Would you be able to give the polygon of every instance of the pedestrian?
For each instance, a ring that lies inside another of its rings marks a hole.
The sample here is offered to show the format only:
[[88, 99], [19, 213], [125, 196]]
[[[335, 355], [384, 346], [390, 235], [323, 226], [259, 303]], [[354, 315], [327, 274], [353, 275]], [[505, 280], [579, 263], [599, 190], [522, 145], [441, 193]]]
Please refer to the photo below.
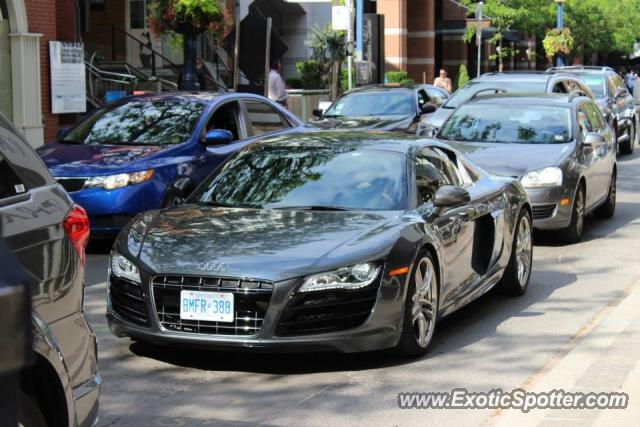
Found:
[[279, 60], [275, 60], [271, 65], [271, 69], [268, 76], [268, 98], [280, 104], [284, 107], [287, 108], [288, 95], [286, 90], [286, 86], [284, 81], [281, 75], [282, 69], [282, 65]]
[[207, 89], [206, 82], [206, 74], [207, 72], [206, 67], [202, 58], [198, 57], [196, 61], [196, 73], [199, 84], [199, 90], [203, 91]]
[[447, 71], [443, 68], [439, 70], [439, 77], [435, 78], [434, 82], [434, 86], [441, 88], [445, 90], [449, 93], [453, 92], [452, 91], [452, 82], [448, 75]]

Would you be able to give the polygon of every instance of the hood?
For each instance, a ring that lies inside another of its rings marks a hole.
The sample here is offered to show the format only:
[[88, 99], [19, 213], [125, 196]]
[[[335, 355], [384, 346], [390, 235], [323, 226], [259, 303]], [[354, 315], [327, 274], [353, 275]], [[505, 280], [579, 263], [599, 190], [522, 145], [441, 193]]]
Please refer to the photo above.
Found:
[[440, 129], [444, 123], [452, 114], [456, 110], [443, 108], [439, 108], [433, 113], [423, 116], [421, 123], [421, 127], [427, 125], [436, 129]]
[[326, 130], [373, 130], [392, 131], [394, 130], [405, 131], [410, 127], [413, 122], [413, 116], [402, 115], [402, 116], [395, 115], [393, 116], [379, 116], [330, 118], [324, 118], [310, 123], [312, 126]]
[[545, 167], [558, 166], [569, 156], [572, 150], [573, 144], [530, 144], [478, 143], [466, 143], [446, 141], [463, 153], [475, 164], [490, 173], [515, 177], [521, 177], [528, 171], [540, 169]]
[[[141, 246], [139, 258], [152, 271], [159, 274], [216, 274], [198, 271], [198, 264], [203, 262], [224, 263], [230, 267], [226, 272], [217, 274], [230, 277], [243, 277], [274, 281], [279, 281], [328, 270], [384, 255], [390, 245], [385, 237], [396, 236], [386, 224], [397, 215], [393, 213], [382, 213], [273, 210], [235, 209], [192, 205], [187, 205], [169, 210], [160, 211], [150, 224]], [[127, 240], [131, 251], [131, 239], [135, 237], [135, 223]]]
[[146, 159], [162, 150], [161, 146], [95, 145], [78, 145], [55, 143], [49, 143], [36, 150], [54, 176], [80, 176], [85, 175], [90, 176], [117, 173], [132, 167], [131, 163], [139, 160]]

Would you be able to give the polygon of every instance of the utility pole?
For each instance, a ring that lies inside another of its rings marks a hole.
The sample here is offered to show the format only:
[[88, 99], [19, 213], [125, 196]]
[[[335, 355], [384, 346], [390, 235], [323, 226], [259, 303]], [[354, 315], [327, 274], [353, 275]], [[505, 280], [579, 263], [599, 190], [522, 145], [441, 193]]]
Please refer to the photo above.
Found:
[[478, 78], [481, 74], [481, 61], [482, 39], [482, 29], [480, 25], [482, 21], [482, 11], [483, 1], [477, 3], [476, 10], [476, 19], [478, 22], [476, 29], [477, 58], [477, 72], [476, 74]]
[[348, 10], [347, 42], [347, 52], [348, 74], [348, 90], [352, 90], [353, 62], [353, 0], [346, 0], [346, 6]]
[[272, 21], [272, 17], [267, 17], [266, 28], [266, 38], [265, 53], [264, 76], [264, 96], [268, 98], [269, 90], [269, 77], [270, 67], [271, 39]]
[[[563, 22], [563, 4], [565, 0], [553, 0], [556, 2], [557, 6], [557, 24], [556, 28], [560, 31], [562, 30], [564, 25]], [[564, 66], [564, 62], [561, 54], [556, 55], [556, 66], [560, 67]]]

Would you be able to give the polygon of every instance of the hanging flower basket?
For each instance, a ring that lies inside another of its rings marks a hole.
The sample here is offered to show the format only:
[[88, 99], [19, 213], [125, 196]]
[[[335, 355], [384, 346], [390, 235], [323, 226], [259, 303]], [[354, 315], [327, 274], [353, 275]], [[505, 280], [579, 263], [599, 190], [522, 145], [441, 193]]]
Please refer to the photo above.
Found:
[[208, 31], [219, 41], [225, 33], [230, 19], [223, 0], [153, 0], [149, 6], [148, 23], [155, 33], [160, 34], [172, 33], [185, 34], [199, 34]]
[[557, 55], [568, 55], [571, 51], [574, 44], [574, 40], [572, 35], [570, 29], [565, 27], [561, 29], [554, 29], [548, 30], [543, 41], [543, 45], [547, 58], [551, 59]]

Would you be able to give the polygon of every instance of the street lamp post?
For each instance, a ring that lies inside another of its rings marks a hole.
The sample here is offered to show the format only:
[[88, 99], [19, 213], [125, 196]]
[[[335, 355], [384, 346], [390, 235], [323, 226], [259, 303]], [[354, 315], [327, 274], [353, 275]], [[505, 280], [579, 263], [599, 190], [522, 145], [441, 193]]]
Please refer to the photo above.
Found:
[[[556, 27], [558, 30], [562, 30], [564, 25], [563, 22], [563, 4], [565, 0], [554, 0], [557, 5], [557, 20]], [[556, 66], [560, 67], [565, 65], [562, 57], [562, 55], [558, 54], [556, 58]]]

